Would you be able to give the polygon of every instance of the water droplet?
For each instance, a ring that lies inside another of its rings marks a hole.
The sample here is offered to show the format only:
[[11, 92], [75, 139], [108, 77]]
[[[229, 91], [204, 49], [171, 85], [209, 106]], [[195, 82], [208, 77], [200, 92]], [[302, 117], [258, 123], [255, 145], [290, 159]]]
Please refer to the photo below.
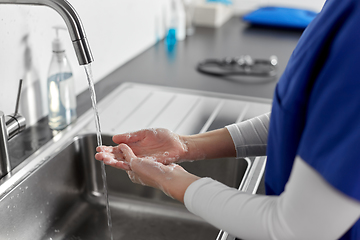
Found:
[[47, 201], [46, 204], [49, 205], [49, 201]]
[[9, 210], [10, 206], [10, 205], [8, 205], [7, 207]]
[[26, 186], [25, 189], [28, 189], [28, 186]]
[[40, 211], [40, 215], [41, 214], [44, 212]]

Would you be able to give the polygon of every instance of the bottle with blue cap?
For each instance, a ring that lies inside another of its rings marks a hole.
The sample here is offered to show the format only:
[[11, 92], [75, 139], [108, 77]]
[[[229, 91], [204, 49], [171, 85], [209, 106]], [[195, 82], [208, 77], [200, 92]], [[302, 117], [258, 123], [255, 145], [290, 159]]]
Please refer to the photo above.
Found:
[[66, 30], [66, 28], [59, 26], [53, 27], [56, 31], [56, 37], [52, 43], [52, 47], [53, 53], [52, 58], [49, 69], [47, 82], [48, 98], [48, 105], [49, 113], [48, 117], [49, 123], [50, 128], [54, 130], [62, 130], [76, 119], [76, 98], [75, 94], [73, 74], [68, 60], [66, 56], [64, 47], [59, 37], [59, 30]]

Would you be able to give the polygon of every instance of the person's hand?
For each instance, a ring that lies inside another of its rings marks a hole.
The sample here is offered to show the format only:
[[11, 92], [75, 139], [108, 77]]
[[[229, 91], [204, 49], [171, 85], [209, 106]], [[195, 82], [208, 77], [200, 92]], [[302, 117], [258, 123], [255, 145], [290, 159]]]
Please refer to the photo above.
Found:
[[[141, 157], [152, 157], [156, 161], [165, 164], [170, 164], [185, 160], [181, 158], [183, 158], [188, 150], [186, 143], [182, 138], [182, 137], [166, 129], [158, 128], [160, 129], [146, 129], [130, 133], [121, 134], [113, 136], [113, 141], [118, 144], [124, 143], [130, 147], [136, 156]], [[112, 151], [119, 152], [118, 150], [114, 150]], [[120, 155], [116, 156], [119, 157]]]
[[125, 170], [131, 170], [130, 166], [128, 162], [125, 162], [124, 156], [122, 152], [119, 147], [119, 146], [114, 147], [110, 146], [98, 146], [96, 149], [97, 153], [95, 155], [95, 159], [101, 161], [102, 161], [107, 165], [109, 165], [113, 167]]
[[106, 164], [121, 169], [127, 170], [128, 175], [132, 182], [160, 189], [169, 196], [183, 202], [183, 198], [188, 185], [200, 178], [187, 172], [180, 166], [173, 163], [166, 165], [156, 161], [154, 157], [150, 156], [139, 157], [135, 155], [131, 148], [125, 144], [119, 144], [116, 149], [117, 153], [102, 153], [107, 156], [103, 158], [101, 153], [96, 154], [96, 159], [102, 161]]

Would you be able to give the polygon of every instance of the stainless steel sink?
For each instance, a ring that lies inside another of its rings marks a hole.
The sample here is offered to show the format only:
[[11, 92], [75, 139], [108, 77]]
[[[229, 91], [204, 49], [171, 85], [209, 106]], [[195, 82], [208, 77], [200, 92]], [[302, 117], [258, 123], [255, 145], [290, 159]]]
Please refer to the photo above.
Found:
[[[17, 167], [7, 176], [0, 180], [0, 210], [2, 215], [0, 227], [0, 239], [68, 239], [75, 240], [109, 239], [101, 178], [100, 165], [94, 158], [96, 143], [91, 110], [79, 119], [76, 123], [59, 134], [55, 138]], [[268, 102], [260, 100], [198, 92], [194, 92], [142, 85], [127, 84], [122, 86], [99, 104], [100, 117], [104, 128], [103, 143], [107, 145], [114, 145], [110, 137], [113, 133], [161, 125], [181, 134], [189, 134], [206, 131], [268, 111], [270, 106]], [[106, 167], [111, 212], [113, 221], [113, 239], [215, 239], [220, 231], [187, 211], [183, 205], [168, 197], [159, 190], [131, 183], [124, 171]], [[227, 158], [180, 164], [188, 171], [200, 176], [207, 176], [241, 190], [253, 192], [256, 188], [263, 170], [264, 162], [262, 158], [246, 159]], [[178, 108], [172, 112], [174, 103]], [[234, 106], [239, 107], [238, 111], [234, 111]], [[149, 103], [153, 106], [149, 110]], [[127, 99], [125, 104], [122, 98]]]

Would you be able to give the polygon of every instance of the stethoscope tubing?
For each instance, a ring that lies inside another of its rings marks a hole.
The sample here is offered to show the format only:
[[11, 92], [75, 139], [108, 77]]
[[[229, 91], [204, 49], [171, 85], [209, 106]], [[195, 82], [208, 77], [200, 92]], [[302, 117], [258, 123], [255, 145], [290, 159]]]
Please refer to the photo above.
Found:
[[227, 76], [242, 75], [246, 76], [267, 77], [272, 77], [276, 76], [276, 72], [277, 58], [273, 55], [269, 60], [263, 59], [251, 59], [250, 56], [243, 56], [245, 57], [233, 58], [226, 58], [221, 60], [217, 59], [207, 59], [201, 62], [197, 66], [197, 70], [202, 73], [215, 76], [222, 77]]

